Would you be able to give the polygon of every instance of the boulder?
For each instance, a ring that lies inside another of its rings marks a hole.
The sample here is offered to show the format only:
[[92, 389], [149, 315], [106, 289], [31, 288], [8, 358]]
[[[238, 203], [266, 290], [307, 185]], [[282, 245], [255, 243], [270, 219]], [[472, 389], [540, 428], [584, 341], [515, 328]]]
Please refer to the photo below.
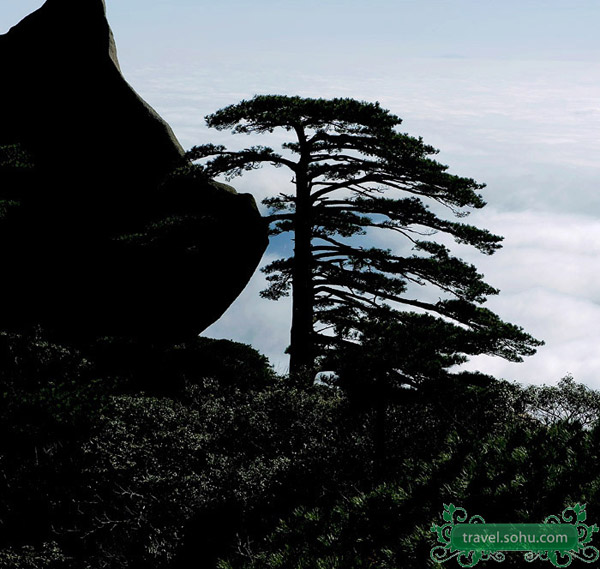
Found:
[[168, 124], [127, 84], [120, 71], [114, 40], [106, 18], [104, 0], [48, 0], [43, 6], [0, 37], [0, 64], [4, 81], [0, 93], [0, 261], [3, 265], [0, 292], [5, 300], [0, 307], [0, 328], [18, 328], [38, 324], [73, 340], [112, 336], [140, 337], [172, 342], [196, 335], [217, 320], [243, 289], [259, 263], [267, 243], [267, 229], [252, 197], [211, 181], [183, 160], [183, 151]]
[[26, 145], [39, 165], [55, 169], [95, 170], [107, 180], [109, 171], [150, 178], [166, 174], [183, 154], [183, 150], [166, 122], [130, 87], [121, 74], [114, 39], [105, 15], [104, 0], [48, 0], [43, 6], [0, 37], [0, 61], [3, 72], [3, 88], [0, 94], [0, 143], [20, 142]]

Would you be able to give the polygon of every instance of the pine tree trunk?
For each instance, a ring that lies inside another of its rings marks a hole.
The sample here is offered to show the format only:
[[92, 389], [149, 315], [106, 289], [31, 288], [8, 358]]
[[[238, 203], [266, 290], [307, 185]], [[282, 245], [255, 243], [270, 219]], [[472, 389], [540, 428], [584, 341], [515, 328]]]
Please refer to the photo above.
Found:
[[290, 351], [290, 375], [298, 378], [302, 377], [312, 384], [314, 377], [314, 363], [313, 320], [314, 306], [311, 244], [312, 236], [312, 223], [310, 191], [306, 176], [306, 171], [300, 166], [304, 163], [301, 159], [296, 176], [296, 205], [294, 237], [295, 241], [292, 280], [292, 317]]
[[374, 451], [375, 473], [377, 480], [383, 480], [386, 468], [386, 426], [387, 406], [384, 400], [380, 397], [375, 406], [374, 435]]

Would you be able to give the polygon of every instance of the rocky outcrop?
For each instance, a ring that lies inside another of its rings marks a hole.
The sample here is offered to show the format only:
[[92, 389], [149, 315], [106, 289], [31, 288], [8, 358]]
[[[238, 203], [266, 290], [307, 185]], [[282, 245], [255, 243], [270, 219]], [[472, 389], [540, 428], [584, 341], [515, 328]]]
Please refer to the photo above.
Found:
[[48, 0], [45, 4], [0, 38], [0, 60], [3, 78], [3, 88], [0, 94], [0, 144], [17, 141], [26, 144], [38, 164], [54, 168], [94, 168], [101, 174], [107, 170], [130, 174], [134, 167], [136, 178], [140, 173], [148, 178], [165, 174], [181, 156], [183, 151], [168, 125], [130, 87], [120, 73], [114, 40], [106, 18], [104, 0]]
[[[0, 94], [0, 204], [0, 294], [11, 301], [0, 304], [0, 328], [39, 324], [75, 339], [101, 336], [138, 336], [171, 341], [199, 333], [219, 317], [243, 289], [258, 264], [267, 243], [266, 228], [251, 197], [213, 183], [182, 162], [183, 151], [167, 123], [133, 91], [121, 74], [103, 0], [50, 0], [0, 38], [0, 64], [3, 79]], [[177, 165], [184, 168], [176, 175], [168, 175]]]

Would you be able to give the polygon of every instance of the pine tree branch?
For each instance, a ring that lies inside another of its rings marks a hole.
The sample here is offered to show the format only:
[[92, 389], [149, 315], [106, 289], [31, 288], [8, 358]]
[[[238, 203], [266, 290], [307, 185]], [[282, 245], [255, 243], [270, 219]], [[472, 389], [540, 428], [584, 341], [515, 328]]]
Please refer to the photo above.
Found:
[[[356, 185], [362, 184], [370, 182], [376, 182], [377, 180], [373, 179], [373, 176], [369, 174], [370, 175], [363, 176], [359, 178], [348, 180], [341, 182], [335, 183], [313, 193], [312, 198], [313, 203], [317, 200], [322, 196], [330, 193], [337, 190], [342, 189], [351, 189], [351, 186]], [[313, 186], [317, 184], [323, 184], [320, 182], [313, 182]]]

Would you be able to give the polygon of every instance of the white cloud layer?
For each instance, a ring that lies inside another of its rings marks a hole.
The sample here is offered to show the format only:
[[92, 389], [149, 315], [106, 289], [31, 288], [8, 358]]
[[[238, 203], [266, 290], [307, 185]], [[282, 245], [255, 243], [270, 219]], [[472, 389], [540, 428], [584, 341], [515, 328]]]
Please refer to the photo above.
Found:
[[[519, 364], [510, 363], [498, 358], [482, 356], [473, 359], [463, 368], [476, 369], [500, 377], [525, 383], [554, 383], [568, 373], [572, 373], [576, 379], [600, 389], [600, 265], [598, 261], [600, 250], [600, 220], [573, 214], [488, 211], [479, 215], [486, 227], [505, 236], [504, 248], [490, 257], [469, 250], [465, 247], [457, 247], [461, 257], [475, 264], [485, 276], [488, 282], [502, 291], [498, 296], [490, 297], [486, 305], [505, 320], [521, 326], [533, 336], [546, 342], [536, 355]], [[275, 363], [279, 371], [285, 371], [287, 364], [283, 351], [287, 345], [290, 313], [289, 302], [272, 302], [258, 298], [258, 293], [265, 285], [264, 275], [257, 273], [241, 296], [221, 320], [206, 331], [205, 335], [231, 338], [251, 344], [264, 353]], [[393, 236], [384, 244], [393, 245]], [[275, 257], [269, 255], [264, 264]]]
[[[489, 258], [460, 246], [457, 254], [473, 262], [502, 293], [488, 301], [488, 306], [508, 321], [521, 325], [531, 334], [547, 342], [537, 355], [518, 365], [493, 358], [478, 357], [467, 366], [521, 382], [555, 382], [570, 371], [579, 380], [600, 388], [600, 359], [596, 348], [600, 343], [600, 191], [600, 141], [596, 134], [600, 129], [600, 68], [575, 62], [463, 61], [415, 60], [398, 63], [393, 77], [370, 68], [328, 77], [321, 74], [295, 76], [281, 68], [268, 74], [257, 70], [234, 71], [232, 75], [218, 78], [205, 70], [203, 77], [155, 78], [148, 89], [141, 71], [137, 77], [153, 102], [159, 104], [186, 145], [209, 140], [239, 146], [255, 143], [277, 145], [282, 139], [250, 139], [207, 130], [199, 117], [256, 92], [298, 93], [309, 96], [351, 96], [380, 102], [404, 118], [406, 130], [441, 149], [440, 160], [451, 165], [451, 171], [489, 183], [484, 193], [489, 205], [469, 218], [469, 222], [505, 236], [504, 249]], [[257, 299], [263, 277], [257, 274], [241, 298], [208, 334], [241, 339], [259, 348], [283, 369], [288, 359], [281, 355], [288, 342], [289, 307]], [[252, 192], [258, 199], [288, 188], [288, 173], [266, 169], [233, 181], [239, 190]]]
[[480, 369], [498, 376], [535, 383], [551, 382], [571, 372], [576, 379], [600, 388], [600, 247], [600, 220], [594, 217], [554, 212], [482, 212], [479, 216], [486, 227], [505, 236], [504, 248], [491, 257], [463, 256], [476, 264], [486, 276], [488, 281], [502, 291], [499, 295], [490, 299], [487, 305], [506, 320], [522, 326], [531, 334], [547, 343], [536, 355], [519, 364], [510, 364], [498, 359], [476, 357], [467, 367], [471, 369]]
[[[596, 348], [600, 343], [600, 193], [597, 188], [600, 177], [600, 67], [576, 62], [541, 62], [438, 60], [389, 61], [387, 76], [378, 69], [361, 69], [330, 76], [301, 70], [297, 76], [285, 69], [232, 69], [181, 75], [181, 70], [168, 73], [139, 71], [133, 75], [143, 94], [165, 114], [186, 146], [210, 140], [239, 147], [255, 143], [277, 145], [282, 139], [236, 137], [205, 129], [201, 116], [258, 92], [297, 93], [308, 96], [346, 96], [381, 101], [383, 106], [402, 116], [407, 131], [442, 149], [438, 159], [451, 166], [451, 171], [489, 183], [484, 194], [490, 205], [470, 217], [468, 221], [505, 236], [504, 249], [489, 258], [459, 246], [459, 255], [473, 262], [502, 293], [488, 301], [488, 306], [507, 320], [520, 325], [547, 344], [523, 364], [511, 364], [495, 358], [476, 357], [467, 367], [480, 369], [499, 377], [537, 383], [553, 383], [570, 371], [579, 380], [600, 388], [600, 359]], [[288, 342], [289, 306], [258, 299], [264, 278], [258, 274], [223, 319], [205, 333], [246, 341], [268, 355], [281, 370], [288, 364], [282, 353]], [[233, 181], [238, 190], [251, 192], [258, 199], [288, 188], [289, 174], [265, 169]]]

